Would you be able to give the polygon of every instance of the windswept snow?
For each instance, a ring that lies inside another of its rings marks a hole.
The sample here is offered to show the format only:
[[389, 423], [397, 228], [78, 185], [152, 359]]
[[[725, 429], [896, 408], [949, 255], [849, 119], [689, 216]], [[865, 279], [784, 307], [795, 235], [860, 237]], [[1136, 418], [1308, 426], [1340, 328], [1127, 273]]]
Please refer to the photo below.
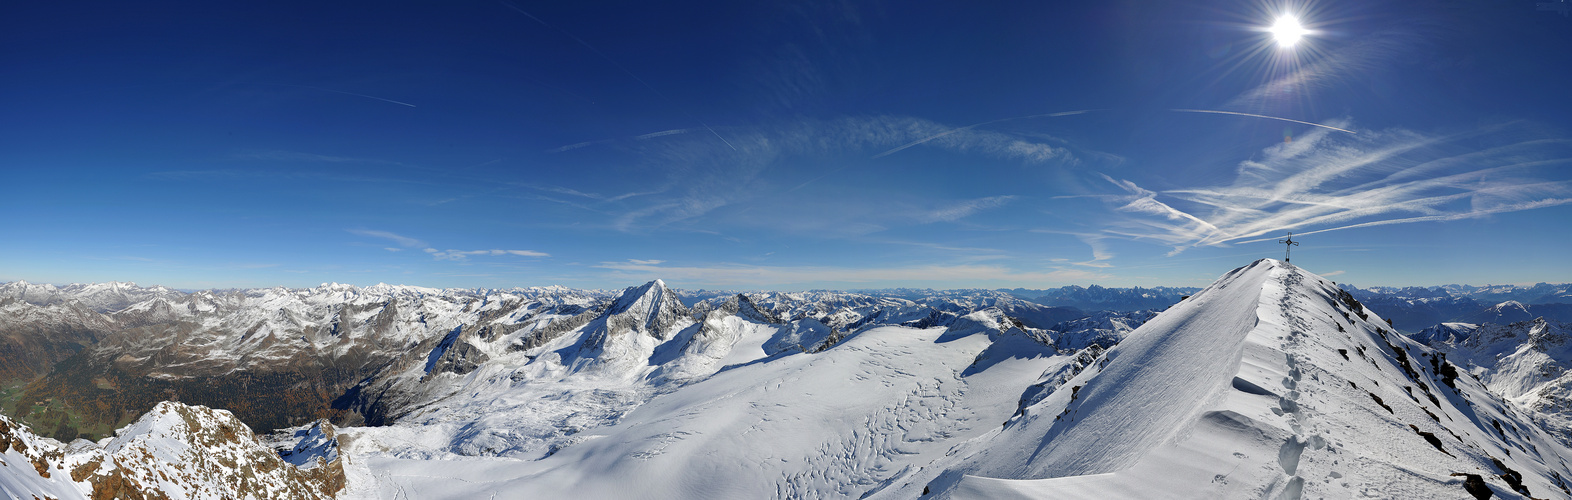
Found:
[[[1287, 264], [1265, 260], [1234, 272], [1132, 332], [1125, 341], [1105, 354], [1106, 367], [1085, 371], [1067, 384], [1080, 385], [1079, 392], [1059, 391], [1030, 408], [1000, 433], [968, 444], [971, 455], [954, 461], [951, 472], [937, 475], [930, 486], [951, 498], [1230, 498], [1463, 497], [1466, 474], [1481, 475], [1498, 497], [1562, 495], [1568, 450], [1470, 377], [1459, 376], [1430, 350], [1385, 329], [1385, 322], [1327, 281]], [[1517, 486], [1504, 478], [1516, 473], [1523, 477]]]
[[[1469, 473], [1500, 497], [1562, 495], [1568, 450], [1506, 402], [1427, 348], [1386, 329], [1386, 322], [1326, 280], [1275, 260], [1262, 260], [1228, 274], [1211, 286], [1155, 317], [1108, 317], [1087, 322], [1078, 334], [1030, 328], [991, 307], [960, 315], [914, 314], [907, 324], [854, 329], [822, 350], [769, 348], [784, 338], [802, 338], [801, 304], [786, 297], [749, 298], [781, 324], [741, 314], [742, 301], [705, 306], [702, 321], [666, 333], [628, 329], [623, 335], [645, 335], [647, 362], [621, 365], [621, 374], [584, 368], [601, 365], [582, 359], [609, 351], [586, 349], [586, 339], [615, 337], [593, 321], [522, 354], [528, 361], [496, 361], [464, 377], [460, 389], [389, 427], [346, 429], [346, 453], [360, 458], [350, 472], [349, 497], [484, 498], [554, 496], [686, 498], [1166, 498], [1464, 497]], [[903, 315], [899, 306], [864, 315], [841, 309], [812, 319], [820, 324], [852, 325], [872, 315]], [[503, 446], [490, 456], [452, 445], [485, 441]], [[1074, 345], [1072, 339], [1122, 340], [1115, 345]]]
[[[57, 287], [16, 283], [0, 286], [0, 313], [34, 322], [105, 321], [140, 329], [99, 346], [136, 364], [168, 359], [149, 376], [179, 377], [194, 370], [245, 370], [266, 360], [309, 353], [326, 361], [369, 350], [381, 359], [337, 404], [378, 426], [335, 428], [323, 422], [282, 430], [261, 444], [208, 446], [212, 429], [242, 429], [227, 412], [197, 412], [168, 402], [106, 442], [69, 445], [24, 436], [30, 450], [81, 462], [140, 453], [158, 462], [255, 461], [258, 449], [296, 473], [316, 477], [327, 463], [341, 468], [348, 485], [339, 498], [1351, 498], [1466, 498], [1470, 487], [1502, 498], [1571, 497], [1563, 408], [1572, 398], [1560, 364], [1572, 357], [1565, 325], [1541, 319], [1503, 326], [1451, 323], [1405, 338], [1346, 289], [1286, 263], [1263, 259], [1226, 275], [1164, 311], [1097, 312], [1041, 306], [1004, 292], [964, 291], [872, 295], [840, 292], [750, 292], [711, 296], [687, 305], [659, 279], [615, 293], [561, 289], [444, 290], [378, 285], [183, 293], [112, 284], [72, 289], [100, 304], [130, 303], [104, 316]], [[79, 482], [0, 467], [0, 487], [9, 492], [87, 492]], [[1092, 298], [1166, 300], [1162, 294], [1094, 289], [1073, 291]], [[125, 473], [151, 484], [181, 471], [131, 467]], [[1531, 309], [1504, 300], [1492, 312], [1511, 315]], [[1481, 296], [1540, 293], [1537, 289], [1472, 291]], [[214, 481], [183, 491], [229, 491]], [[6, 463], [34, 458], [13, 448]], [[1446, 290], [1407, 291], [1440, 296]]]
[[[0, 415], [0, 492], [11, 498], [95, 499], [100, 498], [155, 498], [177, 500], [282, 499], [328, 499], [342, 489], [344, 476], [338, 456], [315, 455], [310, 461], [291, 465], [272, 450], [261, 445], [246, 426], [228, 412], [164, 401], [133, 423], [117, 431], [117, 436], [95, 443], [79, 439], [65, 446], [52, 439], [39, 437], [28, 428]], [[289, 446], [296, 449], [327, 448], [327, 442], [312, 437], [325, 437], [331, 442], [332, 426], [315, 426], [316, 436], [300, 436], [301, 444]]]

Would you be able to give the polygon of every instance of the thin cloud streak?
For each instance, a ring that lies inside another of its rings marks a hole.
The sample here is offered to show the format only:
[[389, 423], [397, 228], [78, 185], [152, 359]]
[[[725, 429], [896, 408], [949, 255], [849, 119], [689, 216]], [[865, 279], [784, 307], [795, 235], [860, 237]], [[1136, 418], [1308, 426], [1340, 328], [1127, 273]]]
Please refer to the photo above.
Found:
[[969, 130], [986, 125], [1008, 121], [1044, 117], [1057, 117], [1083, 114], [1094, 110], [1077, 110], [1071, 111], [1043, 114], [1039, 114], [999, 119], [956, 128], [913, 141], [875, 155], [871, 158], [881, 158], [909, 148], [918, 145], [959, 132]]
[[[436, 260], [466, 261], [470, 256], [503, 256], [508, 255], [528, 257], [550, 257], [548, 253], [529, 250], [515, 250], [495, 249], [466, 251], [462, 250], [440, 250], [431, 247], [425, 242], [421, 240], [386, 231], [361, 229], [348, 229], [347, 232], [356, 235], [390, 240], [406, 248], [417, 248], [430, 255]], [[382, 248], [391, 252], [398, 252], [403, 249], [391, 247]]]
[[604, 139], [602, 140], [587, 141], [571, 144], [570, 144], [548, 150], [548, 152], [559, 153], [581, 148], [597, 144], [612, 142], [610, 139]]
[[229, 155], [232, 160], [251, 160], [274, 161], [347, 163], [359, 163], [409, 166], [401, 162], [378, 159], [349, 157], [290, 151], [268, 150], [261, 151], [244, 151]]
[[427, 248], [423, 250], [437, 260], [467, 261], [470, 256], [502, 256], [509, 255], [529, 257], [550, 257], [548, 253], [526, 250], [506, 250], [498, 249], [465, 251], [459, 250], [451, 250], [440, 251], [434, 248]]
[[1572, 181], [1554, 179], [1559, 169], [1572, 162], [1572, 140], [1506, 140], [1504, 144], [1473, 151], [1457, 152], [1459, 143], [1498, 140], [1505, 128], [1496, 127], [1469, 134], [1435, 137], [1402, 130], [1374, 132], [1354, 138], [1332, 136], [1325, 130], [1313, 131], [1300, 141], [1266, 148], [1261, 159], [1241, 162], [1232, 185], [1188, 188], [1154, 192], [1127, 180], [1102, 177], [1123, 189], [1126, 195], [1101, 195], [1102, 200], [1116, 204], [1115, 210], [1140, 216], [1119, 221], [1107, 234], [1130, 238], [1149, 238], [1175, 247], [1172, 256], [1187, 248], [1267, 241], [1290, 229], [1299, 235], [1396, 224], [1460, 220], [1572, 204]]
[[635, 139], [642, 140], [646, 140], [654, 138], [672, 135], [683, 134], [690, 132], [688, 129], [674, 129], [664, 131], [656, 132], [635, 136]]
[[1272, 116], [1248, 113], [1215, 110], [1187, 109], [1176, 108], [1171, 110], [1176, 112], [1232, 115], [1276, 120], [1301, 124], [1330, 129], [1355, 135], [1354, 131], [1317, 123]]
[[757, 266], [735, 265], [695, 266], [663, 266], [629, 261], [625, 262], [603, 262], [593, 267], [614, 271], [609, 279], [621, 280], [664, 279], [685, 284], [721, 287], [750, 287], [821, 283], [841, 283], [867, 285], [883, 283], [948, 282], [973, 284], [988, 282], [1039, 285], [1094, 281], [1107, 279], [1110, 275], [1075, 269], [1055, 269], [1039, 271], [1026, 271], [999, 266], [967, 265], [927, 265], [885, 268], [852, 268], [809, 266]]
[[1089, 246], [1092, 254], [1092, 260], [1077, 262], [1071, 262], [1067, 259], [1054, 259], [1058, 261], [1067, 262], [1074, 265], [1097, 268], [1110, 268], [1115, 267], [1109, 262], [1115, 255], [1109, 250], [1105, 240], [1110, 236], [1107, 234], [1079, 232], [1048, 229], [1032, 229], [1028, 232], [1047, 234], [1059, 234], [1073, 236]]
[[1011, 195], [1003, 195], [970, 200], [930, 212], [922, 218], [927, 222], [952, 222], [969, 216], [981, 211], [1001, 207], [1018, 197]]
[[390, 99], [363, 94], [314, 86], [303, 85], [272, 83], [252, 82], [249, 84], [280, 86], [310, 89], [353, 96], [376, 100], [409, 107], [413, 108], [418, 106], [412, 104]]
[[[942, 148], [959, 152], [979, 152], [991, 156], [1040, 163], [1058, 161], [1068, 164], [1079, 163], [1078, 158], [1067, 148], [1031, 141], [1008, 133], [974, 130], [979, 126], [1013, 120], [1083, 114], [1095, 109], [1006, 118], [957, 128], [947, 127], [939, 123], [913, 118], [883, 117], [841, 120], [819, 130], [799, 131], [798, 134], [817, 135], [802, 142], [822, 143], [821, 137], [840, 137], [841, 146], [848, 149], [868, 146], [884, 146], [895, 141], [907, 141], [903, 144], [875, 155], [869, 159], [878, 159], [914, 146], [931, 143]], [[812, 178], [786, 191], [790, 193], [856, 166], [856, 164], [847, 164]]]
[[[738, 131], [735, 137], [739, 151], [718, 150], [699, 137], [657, 141], [630, 140], [621, 145], [640, 153], [647, 162], [670, 176], [656, 192], [669, 192], [669, 195], [628, 204], [608, 222], [612, 230], [635, 233], [678, 226], [712, 213], [721, 208], [758, 200], [760, 192], [786, 195], [847, 170], [871, 164], [863, 157], [841, 163], [781, 192], [776, 182], [789, 181], [798, 162], [830, 155], [854, 155], [934, 136], [952, 128], [918, 118], [877, 116], [827, 120], [804, 120], [778, 126]], [[1035, 164], [1064, 165], [1080, 163], [1068, 147], [1036, 138], [1002, 132], [967, 129], [929, 140], [924, 144], [964, 154], [974, 154]], [[899, 222], [922, 223], [959, 220], [970, 214], [997, 206], [1012, 198], [991, 198], [963, 202], [951, 207], [912, 207], [915, 215]], [[1061, 116], [1081, 111], [1032, 116]], [[589, 198], [593, 193], [574, 192]]]
[[363, 236], [386, 239], [408, 248], [419, 248], [428, 246], [425, 242], [415, 238], [411, 238], [386, 231], [359, 229], [348, 229], [346, 231], [352, 234]]

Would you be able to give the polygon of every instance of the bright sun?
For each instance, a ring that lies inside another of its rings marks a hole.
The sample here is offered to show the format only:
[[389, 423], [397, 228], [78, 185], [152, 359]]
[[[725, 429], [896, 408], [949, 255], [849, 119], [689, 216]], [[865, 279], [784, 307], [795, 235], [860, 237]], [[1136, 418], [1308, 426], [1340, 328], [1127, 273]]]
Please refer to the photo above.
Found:
[[1269, 30], [1280, 47], [1287, 48], [1293, 47], [1307, 32], [1300, 23], [1297, 18], [1291, 15], [1285, 15], [1278, 18]]

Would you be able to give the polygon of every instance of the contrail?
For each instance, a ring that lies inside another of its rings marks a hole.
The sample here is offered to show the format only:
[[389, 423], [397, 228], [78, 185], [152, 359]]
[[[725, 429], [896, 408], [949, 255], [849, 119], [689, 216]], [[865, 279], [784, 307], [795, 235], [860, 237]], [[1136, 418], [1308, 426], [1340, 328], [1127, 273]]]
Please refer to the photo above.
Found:
[[543, 26], [555, 30], [580, 44], [647, 88], [675, 107], [690, 118], [698, 122], [718, 139], [735, 151], [738, 149], [705, 122], [690, 113], [664, 94], [602, 52], [592, 45], [567, 31], [549, 24], [537, 17], [506, 1], [500, 1], [499, 3], [530, 18]]
[[957, 128], [902, 145], [890, 150], [875, 155], [870, 158], [880, 158], [903, 150], [953, 133], [970, 129], [985, 125], [1007, 121], [1043, 117], [1053, 117], [1082, 114], [1096, 110], [1078, 110], [1071, 111], [1013, 117], [993, 120]]
[[1297, 123], [1324, 128], [1343, 132], [1351, 134], [1356, 134], [1356, 132], [1349, 130], [1316, 123], [1285, 118], [1264, 115], [1227, 111], [1192, 109], [1170, 109], [1176, 112], [1201, 113], [1233, 115], [1269, 119]]
[[342, 94], [372, 99], [410, 107], [417, 107], [412, 104], [394, 100], [368, 95], [338, 90], [306, 85], [283, 84], [273, 83], [259, 83], [263, 85], [269, 85], [302, 88], [311, 89]]

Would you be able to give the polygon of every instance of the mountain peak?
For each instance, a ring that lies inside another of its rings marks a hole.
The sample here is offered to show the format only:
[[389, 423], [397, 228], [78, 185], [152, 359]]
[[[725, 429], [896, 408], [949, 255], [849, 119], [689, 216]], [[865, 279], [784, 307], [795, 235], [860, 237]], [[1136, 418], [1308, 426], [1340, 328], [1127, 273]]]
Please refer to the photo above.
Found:
[[[1462, 377], [1444, 357], [1388, 329], [1386, 322], [1331, 282], [1285, 262], [1263, 259], [1225, 274], [1213, 284], [1148, 321], [1064, 385], [1073, 390], [1058, 391], [1025, 408], [957, 470], [963, 474], [929, 483], [950, 498], [980, 498], [1016, 495], [1085, 498], [1177, 496], [1305, 498], [1354, 496], [1353, 485], [1377, 483], [1427, 496], [1463, 496], [1462, 480], [1450, 478], [1453, 472], [1487, 470], [1515, 478], [1502, 491], [1545, 493], [1555, 488], [1565, 449], [1470, 377]], [[1515, 428], [1510, 436], [1494, 430], [1497, 425]], [[1347, 457], [1363, 457], [1356, 468]]]
[[683, 305], [675, 293], [668, 289], [662, 280], [657, 279], [636, 287], [630, 287], [617, 297], [606, 313], [608, 320], [607, 327], [612, 330], [628, 329], [653, 336], [659, 339], [666, 339], [671, 332], [667, 331], [680, 319], [689, 315], [689, 309]]
[[1520, 310], [1526, 312], [1527, 308], [1520, 302], [1513, 300], [1509, 300], [1497, 304], [1492, 307], [1492, 310], [1496, 311], [1511, 310]]

